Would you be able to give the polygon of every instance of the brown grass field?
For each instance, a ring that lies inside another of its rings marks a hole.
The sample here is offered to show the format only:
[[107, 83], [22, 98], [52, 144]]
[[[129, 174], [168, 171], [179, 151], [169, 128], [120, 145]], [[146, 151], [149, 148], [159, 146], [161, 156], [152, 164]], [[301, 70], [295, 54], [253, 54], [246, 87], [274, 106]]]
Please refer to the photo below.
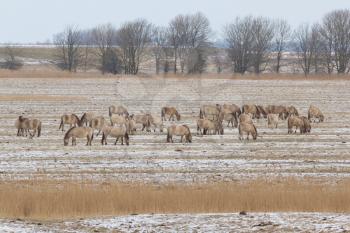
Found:
[[26, 181], [8, 182], [0, 184], [0, 218], [17, 218], [43, 220], [87, 218], [102, 216], [108, 216], [153, 213], [157, 214], [172, 213], [229, 213], [242, 211], [255, 212], [328, 212], [341, 213], [350, 211], [350, 181], [348, 180], [331, 185], [319, 184], [304, 180], [284, 179], [286, 180], [254, 180], [243, 183], [220, 183], [200, 185], [166, 185], [158, 186], [154, 185], [138, 184], [129, 185], [117, 183], [106, 183], [98, 184], [87, 182], [83, 183], [69, 182], [55, 182], [51, 180], [43, 181]]

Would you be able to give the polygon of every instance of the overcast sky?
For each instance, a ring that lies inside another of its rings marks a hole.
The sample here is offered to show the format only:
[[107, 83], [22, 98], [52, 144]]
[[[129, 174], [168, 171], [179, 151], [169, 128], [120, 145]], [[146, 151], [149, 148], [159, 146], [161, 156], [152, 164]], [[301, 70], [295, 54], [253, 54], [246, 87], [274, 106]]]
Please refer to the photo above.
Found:
[[238, 16], [254, 15], [255, 16], [267, 16], [277, 18], [285, 18], [294, 26], [306, 22], [314, 22], [320, 20], [324, 14], [332, 10], [337, 9], [350, 8], [350, 0], [1, 0], [0, 27], [0, 43], [13, 42], [20, 42], [24, 43], [51, 40], [53, 34], [58, 32], [71, 23], [77, 25], [81, 28], [88, 28], [100, 24], [110, 22], [116, 26], [128, 20], [139, 18], [145, 18], [155, 24], [166, 25], [171, 18], [180, 13], [193, 13], [199, 11], [203, 13], [209, 18], [213, 30], [221, 34], [223, 26]]

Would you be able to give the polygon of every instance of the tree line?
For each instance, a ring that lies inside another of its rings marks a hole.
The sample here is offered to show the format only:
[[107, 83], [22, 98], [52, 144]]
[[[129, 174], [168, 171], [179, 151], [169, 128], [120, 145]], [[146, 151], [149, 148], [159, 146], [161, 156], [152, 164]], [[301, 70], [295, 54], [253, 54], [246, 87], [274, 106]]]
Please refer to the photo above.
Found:
[[293, 30], [286, 20], [250, 16], [244, 17], [237, 17], [233, 22], [226, 25], [221, 36], [225, 44], [220, 48], [216, 47], [212, 41], [213, 35], [208, 18], [201, 13], [182, 15], [178, 15], [171, 20], [166, 27], [156, 26], [144, 19], [139, 19], [127, 22], [116, 28], [110, 24], [100, 25], [88, 30], [81, 30], [74, 26], [68, 26], [64, 31], [54, 35], [53, 41], [56, 47], [57, 64], [60, 68], [73, 72], [80, 68], [88, 68], [88, 59], [92, 54], [98, 58], [98, 67], [102, 73], [110, 73], [117, 74], [121, 73], [136, 75], [140, 70], [142, 63], [151, 60], [155, 62], [155, 73], [204, 73], [210, 58], [215, 65], [219, 74], [225, 64], [235, 73], [244, 74], [249, 72], [259, 74], [269, 69], [278, 74], [284, 65], [285, 51], [292, 50], [296, 55], [296, 61], [300, 70], [306, 75], [313, 73], [344, 74], [350, 71], [349, 63], [350, 55], [350, 10], [345, 9], [333, 11], [325, 15], [321, 21], [313, 24], [303, 24]]

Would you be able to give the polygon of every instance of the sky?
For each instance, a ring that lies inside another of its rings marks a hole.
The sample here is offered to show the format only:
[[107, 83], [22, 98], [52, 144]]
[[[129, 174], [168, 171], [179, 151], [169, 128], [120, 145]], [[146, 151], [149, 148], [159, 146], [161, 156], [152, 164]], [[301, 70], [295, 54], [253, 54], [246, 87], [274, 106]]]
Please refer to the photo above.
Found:
[[167, 25], [170, 20], [178, 14], [185, 14], [189, 13], [202, 12], [209, 18], [212, 28], [216, 35], [222, 34], [224, 25], [231, 22], [238, 16], [245, 16], [249, 15], [258, 16], [265, 16], [286, 19], [294, 27], [302, 23], [320, 21], [327, 12], [337, 9], [350, 9], [350, 0], [171, 0], [173, 1], [165, 0], [0, 0], [1, 4], [0, 25], [0, 43], [29, 43], [42, 42], [52, 39], [53, 34], [60, 32], [68, 25], [77, 25], [80, 29], [90, 28], [100, 24], [109, 23], [118, 26], [127, 21], [139, 18], [145, 18], [151, 22], [158, 25]]

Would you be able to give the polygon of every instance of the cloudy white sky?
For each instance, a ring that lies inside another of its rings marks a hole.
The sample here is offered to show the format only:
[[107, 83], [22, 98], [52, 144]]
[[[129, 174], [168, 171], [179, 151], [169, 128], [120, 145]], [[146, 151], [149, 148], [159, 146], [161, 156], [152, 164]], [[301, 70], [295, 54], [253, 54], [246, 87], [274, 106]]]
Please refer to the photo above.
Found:
[[193, 13], [199, 11], [205, 14], [210, 20], [213, 30], [221, 34], [223, 26], [238, 16], [252, 15], [257, 16], [267, 16], [277, 18], [285, 18], [294, 26], [306, 22], [314, 22], [320, 20], [324, 14], [332, 10], [337, 9], [350, 8], [350, 0], [171, 0], [60, 0], [1, 0], [0, 27], [0, 43], [13, 42], [20, 42], [24, 43], [42, 41], [52, 38], [53, 34], [60, 31], [66, 26], [70, 24], [78, 25], [81, 28], [88, 28], [103, 23], [110, 22], [116, 26], [128, 20], [139, 18], [145, 18], [155, 24], [166, 25], [171, 18], [180, 13]]

